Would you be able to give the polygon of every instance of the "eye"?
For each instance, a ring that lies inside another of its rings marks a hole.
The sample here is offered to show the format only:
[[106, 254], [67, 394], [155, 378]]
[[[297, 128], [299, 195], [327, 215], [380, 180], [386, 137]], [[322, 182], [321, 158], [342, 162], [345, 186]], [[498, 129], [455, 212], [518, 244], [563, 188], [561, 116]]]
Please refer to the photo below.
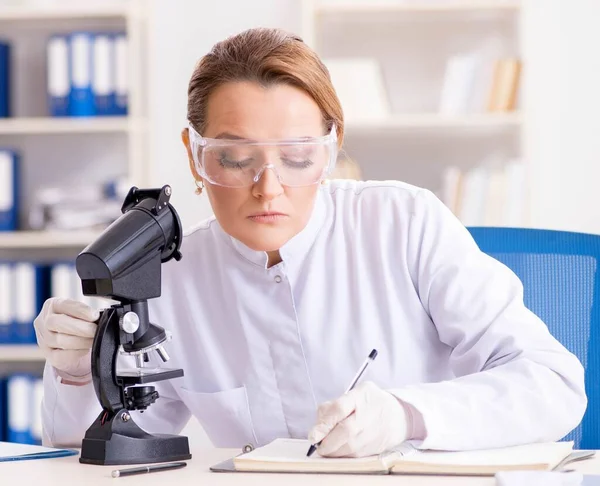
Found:
[[286, 158], [282, 158], [283, 163], [288, 167], [296, 169], [303, 169], [311, 167], [313, 163], [310, 159], [306, 159], [302, 160]]
[[225, 168], [238, 169], [242, 169], [248, 167], [252, 162], [252, 158], [238, 159], [238, 161], [225, 152], [221, 152], [218, 159], [221, 166]]
[[294, 147], [286, 147], [286, 149], [281, 151], [281, 159], [284, 164], [289, 167], [299, 169], [307, 168], [314, 165], [313, 160], [316, 153], [315, 147], [309, 146], [298, 146]]

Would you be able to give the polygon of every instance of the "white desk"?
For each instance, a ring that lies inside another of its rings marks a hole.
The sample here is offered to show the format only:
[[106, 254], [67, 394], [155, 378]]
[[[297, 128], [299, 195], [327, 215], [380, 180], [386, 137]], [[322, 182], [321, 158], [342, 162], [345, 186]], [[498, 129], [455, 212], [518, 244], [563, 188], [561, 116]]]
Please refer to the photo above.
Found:
[[[475, 485], [487, 486], [494, 485], [494, 477], [460, 477], [364, 475], [310, 475], [288, 474], [226, 473], [214, 473], [209, 471], [209, 467], [231, 457], [240, 452], [236, 450], [220, 449], [198, 449], [192, 451], [192, 459], [187, 461], [188, 466], [183, 469], [118, 478], [111, 478], [111, 470], [119, 468], [128, 468], [133, 466], [96, 466], [80, 464], [77, 456], [61, 458], [0, 463], [0, 484], [8, 486], [16, 485], [21, 486], [67, 486], [71, 485], [88, 486], [107, 484], [127, 486], [140, 485], [146, 486], [171, 484], [201, 486], [223, 485], [227, 486], [252, 484], [285, 486], [304, 485], [331, 485], [350, 486], [354, 485], [421, 486], [466, 486]], [[576, 469], [585, 474], [600, 474], [600, 452], [594, 458], [571, 464], [568, 468]]]

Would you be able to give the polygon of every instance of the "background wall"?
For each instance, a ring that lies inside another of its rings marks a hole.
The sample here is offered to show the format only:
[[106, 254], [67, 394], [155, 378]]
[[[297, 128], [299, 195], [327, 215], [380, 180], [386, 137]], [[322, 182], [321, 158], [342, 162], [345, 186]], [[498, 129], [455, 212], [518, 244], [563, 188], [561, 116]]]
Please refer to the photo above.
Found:
[[168, 181], [174, 188], [173, 202], [178, 209], [185, 227], [212, 214], [206, 195], [199, 197], [194, 194], [195, 187], [187, 162], [187, 157], [180, 138], [181, 129], [186, 125], [187, 86], [195, 64], [216, 42], [245, 29], [258, 26], [278, 27], [298, 32], [301, 26], [301, 3], [297, 0], [273, 0], [202, 2], [190, 0], [178, 1], [176, 10], [173, 2], [166, 0], [149, 0], [152, 5], [149, 11], [151, 19], [148, 33], [151, 47], [149, 71], [150, 93], [149, 101], [150, 113], [150, 131], [149, 138], [152, 181], [156, 184], [162, 184]]
[[595, 0], [575, 0], [567, 2], [559, 0], [526, 0], [523, 4], [523, 56], [527, 74], [524, 79], [524, 150], [533, 167], [534, 175], [531, 185], [531, 214], [534, 225], [540, 227], [600, 233], [600, 193], [597, 188], [600, 177], [600, 89], [600, 57], [596, 52], [600, 42], [600, 31], [596, 22], [600, 17], [600, 3]]

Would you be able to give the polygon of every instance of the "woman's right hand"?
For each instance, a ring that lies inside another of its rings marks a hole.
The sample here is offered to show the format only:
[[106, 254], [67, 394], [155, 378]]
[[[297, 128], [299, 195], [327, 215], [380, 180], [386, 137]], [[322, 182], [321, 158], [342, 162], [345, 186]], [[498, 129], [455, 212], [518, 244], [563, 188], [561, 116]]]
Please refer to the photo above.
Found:
[[70, 299], [56, 298], [46, 300], [40, 313], [34, 321], [34, 327], [38, 344], [47, 360], [57, 371], [58, 375], [66, 382], [76, 384], [83, 384], [89, 382], [91, 378], [91, 363], [90, 352], [97, 327], [97, 321], [100, 315], [98, 311], [81, 302]]

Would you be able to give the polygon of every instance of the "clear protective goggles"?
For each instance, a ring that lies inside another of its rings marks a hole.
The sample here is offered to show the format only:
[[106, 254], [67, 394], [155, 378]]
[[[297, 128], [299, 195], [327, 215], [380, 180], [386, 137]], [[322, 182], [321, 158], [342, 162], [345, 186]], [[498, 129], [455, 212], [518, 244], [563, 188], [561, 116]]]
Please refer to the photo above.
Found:
[[307, 186], [319, 183], [334, 169], [337, 157], [337, 133], [334, 125], [328, 135], [320, 137], [310, 137], [291, 139], [258, 141], [245, 139], [231, 139], [221, 138], [215, 139], [203, 137], [188, 123], [190, 146], [197, 173], [212, 184], [228, 187], [241, 187], [250, 186], [259, 181], [265, 170], [271, 169], [277, 177], [280, 184], [291, 187]]

